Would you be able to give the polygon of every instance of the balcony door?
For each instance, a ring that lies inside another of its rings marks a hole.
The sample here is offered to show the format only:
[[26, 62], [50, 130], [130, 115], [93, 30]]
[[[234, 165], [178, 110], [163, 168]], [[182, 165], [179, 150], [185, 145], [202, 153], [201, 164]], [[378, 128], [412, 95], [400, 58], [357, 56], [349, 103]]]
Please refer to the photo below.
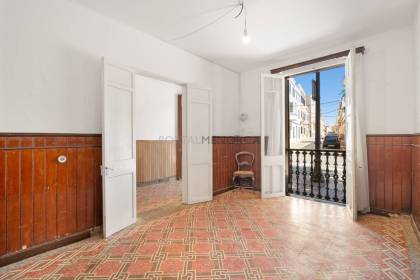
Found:
[[346, 97], [346, 153], [347, 175], [346, 173], [347, 181], [347, 208], [353, 220], [357, 220], [356, 191], [355, 179], [356, 171], [356, 148], [355, 127], [356, 117], [354, 113], [356, 108], [356, 105], [354, 96], [355, 92], [354, 88], [354, 66], [355, 52], [352, 48], [350, 51], [345, 64], [346, 75], [345, 79]]
[[284, 79], [283, 75], [261, 74], [261, 153], [262, 157], [261, 162], [262, 177], [261, 186], [261, 194], [263, 198], [285, 196], [285, 130]]

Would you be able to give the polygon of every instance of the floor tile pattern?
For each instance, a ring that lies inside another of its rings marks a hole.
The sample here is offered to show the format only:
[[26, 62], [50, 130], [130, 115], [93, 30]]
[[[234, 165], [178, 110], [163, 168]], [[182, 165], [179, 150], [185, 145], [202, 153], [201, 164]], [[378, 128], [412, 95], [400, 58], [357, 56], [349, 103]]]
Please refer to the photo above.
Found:
[[137, 213], [139, 217], [145, 220], [149, 220], [149, 218], [155, 218], [161, 216], [165, 214], [166, 215], [172, 211], [179, 208], [182, 204], [182, 181], [167, 181], [160, 183], [137, 187]]
[[139, 223], [106, 240], [95, 237], [29, 260], [20, 264], [0, 269], [0, 279], [413, 279], [408, 250], [405, 230], [410, 222], [406, 217], [386, 217], [371, 215], [362, 216], [357, 224], [350, 220], [344, 207], [326, 204], [290, 197], [261, 200], [254, 192], [243, 190], [236, 190], [216, 197], [212, 202], [189, 206], [166, 217], [147, 223]]

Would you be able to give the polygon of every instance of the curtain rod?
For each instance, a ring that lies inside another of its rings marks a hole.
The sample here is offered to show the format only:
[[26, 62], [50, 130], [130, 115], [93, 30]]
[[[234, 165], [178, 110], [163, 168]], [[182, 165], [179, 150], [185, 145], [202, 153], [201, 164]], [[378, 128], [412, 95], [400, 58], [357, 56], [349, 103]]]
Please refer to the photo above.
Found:
[[[293, 64], [270, 70], [271, 74], [275, 74], [289, 70], [317, 63], [329, 60], [346, 56], [349, 54], [350, 50], [345, 50], [347, 51], [343, 51], [336, 53], [313, 59]], [[365, 48], [366, 47], [362, 46], [356, 48], [356, 53], [364, 54], [365, 52]]]

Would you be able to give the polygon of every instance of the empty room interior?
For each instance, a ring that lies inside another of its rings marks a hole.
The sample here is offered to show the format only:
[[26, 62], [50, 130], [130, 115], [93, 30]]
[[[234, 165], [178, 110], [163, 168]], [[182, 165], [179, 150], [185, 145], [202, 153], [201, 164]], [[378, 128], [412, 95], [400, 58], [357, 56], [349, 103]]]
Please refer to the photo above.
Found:
[[136, 156], [137, 214], [138, 218], [144, 221], [173, 212], [182, 207], [182, 98], [183, 86], [173, 83], [139, 75], [135, 76], [135, 109], [134, 126], [136, 138]]
[[0, 279], [376, 279], [420, 279], [420, 2], [416, 0], [153, 0], [0, 0]]

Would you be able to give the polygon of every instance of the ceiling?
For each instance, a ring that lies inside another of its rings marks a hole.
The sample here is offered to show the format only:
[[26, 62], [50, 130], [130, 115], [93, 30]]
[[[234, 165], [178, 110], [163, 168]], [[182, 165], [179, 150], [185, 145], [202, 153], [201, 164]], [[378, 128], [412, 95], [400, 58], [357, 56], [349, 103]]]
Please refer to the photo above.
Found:
[[[243, 15], [237, 19], [233, 17], [240, 11], [239, 0], [71, 0], [133, 27], [201, 57], [238, 72], [250, 69], [284, 54], [318, 45], [332, 45], [408, 24], [413, 20], [417, 0], [258, 0], [246, 0], [248, 29], [252, 41], [247, 45], [242, 44], [242, 36], [244, 25]], [[186, 38], [174, 40], [216, 20], [223, 15], [227, 15], [215, 23]]]

